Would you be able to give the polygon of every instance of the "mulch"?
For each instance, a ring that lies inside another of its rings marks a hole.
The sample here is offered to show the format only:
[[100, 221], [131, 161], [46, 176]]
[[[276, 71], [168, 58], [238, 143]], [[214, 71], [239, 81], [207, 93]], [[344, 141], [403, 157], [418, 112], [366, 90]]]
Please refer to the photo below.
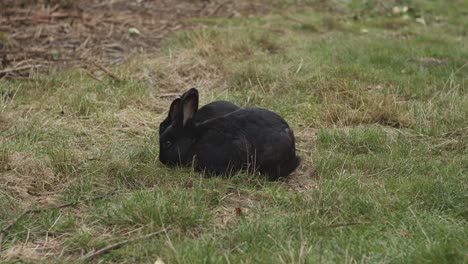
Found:
[[241, 1], [229, 0], [220, 1], [200, 0], [84, 0], [77, 1], [70, 0], [1, 0], [0, 5], [0, 80], [9, 79], [29, 79], [36, 73], [40, 73], [71, 68], [82, 68], [86, 71], [102, 67], [119, 64], [137, 53], [149, 53], [157, 51], [163, 39], [174, 32], [185, 29], [191, 25], [188, 19], [196, 17], [230, 16], [241, 16], [267, 12], [269, 8], [268, 4], [245, 0]]

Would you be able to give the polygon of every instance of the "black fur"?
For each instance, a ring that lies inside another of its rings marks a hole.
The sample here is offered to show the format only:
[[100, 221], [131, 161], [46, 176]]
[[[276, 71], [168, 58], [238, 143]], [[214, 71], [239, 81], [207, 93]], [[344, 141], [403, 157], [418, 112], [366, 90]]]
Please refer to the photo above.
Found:
[[174, 120], [160, 136], [160, 162], [169, 165], [180, 165], [185, 166], [194, 163], [196, 169], [214, 174], [228, 174], [241, 170], [258, 171], [273, 180], [286, 176], [294, 170], [301, 162], [295, 151], [295, 141], [293, 133], [284, 119], [269, 110], [257, 108], [243, 108], [225, 115], [207, 120], [200, 123], [195, 122], [197, 116], [198, 100], [198, 91], [192, 87], [181, 99], [180, 107]]
[[[207, 120], [212, 118], [219, 117], [239, 109], [239, 107], [229, 102], [225, 101], [216, 101], [208, 104], [200, 108], [197, 113], [194, 120], [195, 123], [199, 123]], [[171, 108], [174, 107], [174, 111], [178, 111], [180, 100], [185, 94], [185, 92], [181, 97], [176, 99], [171, 103], [171, 107], [169, 111], [168, 115], [165, 120], [160, 123], [159, 131], [159, 135], [161, 135], [173, 121], [173, 118], [171, 118]]]

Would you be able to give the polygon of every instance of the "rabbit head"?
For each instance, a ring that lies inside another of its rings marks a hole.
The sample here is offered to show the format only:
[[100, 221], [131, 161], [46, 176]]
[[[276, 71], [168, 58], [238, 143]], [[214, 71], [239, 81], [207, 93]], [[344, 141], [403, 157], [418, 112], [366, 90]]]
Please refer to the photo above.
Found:
[[198, 92], [196, 88], [192, 88], [179, 99], [176, 99], [171, 105], [168, 116], [169, 121], [164, 126], [168, 125], [162, 131], [160, 125], [160, 160], [163, 164], [172, 165], [184, 165], [191, 162], [191, 157], [188, 153], [192, 144], [195, 142], [197, 132], [197, 128], [194, 121], [193, 121], [198, 109]]
[[[199, 123], [210, 119], [222, 116], [240, 109], [238, 106], [229, 102], [225, 101], [214, 101], [198, 109], [197, 114], [193, 119], [195, 123]], [[181, 99], [186, 93], [179, 97], [174, 100], [171, 104], [170, 108], [169, 113], [165, 120], [162, 121], [159, 128], [159, 136], [163, 135], [162, 134], [172, 122], [174, 120], [180, 106]]]

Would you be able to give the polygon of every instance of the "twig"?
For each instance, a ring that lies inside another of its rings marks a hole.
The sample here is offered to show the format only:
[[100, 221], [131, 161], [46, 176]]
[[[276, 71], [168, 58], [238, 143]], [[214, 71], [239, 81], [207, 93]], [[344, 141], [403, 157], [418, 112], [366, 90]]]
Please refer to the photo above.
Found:
[[[24, 54], [27, 53], [40, 53], [38, 54], [46, 53], [47, 51], [42, 49], [38, 49], [24, 50], [19, 50], [16, 49], [12, 50], [0, 50], [0, 54], [4, 55], [8, 55], [18, 53]], [[26, 36], [25, 38], [30, 38], [30, 36]]]
[[296, 147], [296, 151], [297, 150], [301, 152], [303, 152], [307, 154], [311, 154], [311, 152], [307, 150]]
[[20, 71], [32, 68], [36, 66], [39, 66], [37, 65], [26, 65], [24, 66], [15, 68], [11, 68], [0, 71], [0, 74], [4, 74], [13, 72], [18, 71]]
[[103, 66], [95, 62], [93, 62], [94, 65], [115, 80], [120, 81], [121, 81], [121, 79], [109, 70]]
[[351, 226], [357, 225], [370, 224], [370, 222], [350, 222], [352, 223], [347, 223], [335, 224], [327, 225], [326, 228], [335, 228]]
[[74, 14], [67, 13], [61, 12], [53, 12], [55, 13], [45, 14], [36, 14], [35, 16], [29, 17], [20, 17], [1, 19], [0, 22], [4, 23], [9, 22], [13, 22], [32, 21], [39, 21], [48, 22], [48, 19], [52, 19], [54, 18], [58, 19], [62, 19], [70, 17], [78, 17], [78, 15]]
[[97, 80], [97, 81], [101, 82], [103, 81], [96, 76], [86, 69], [82, 68], [83, 71], [93, 79]]
[[167, 93], [163, 94], [161, 94], [160, 93], [159, 98], [164, 98], [173, 97], [180, 96], [180, 93]]
[[137, 241], [146, 239], [160, 234], [167, 231], [167, 229], [162, 229], [162, 230], [152, 233], [135, 238], [131, 239], [124, 240], [110, 245], [88, 254], [83, 257], [82, 256], [82, 260], [89, 260], [95, 257], [106, 253], [114, 249], [116, 249], [124, 245]]
[[209, 16], [212, 16], [216, 14], [224, 5], [224, 3], [222, 3], [218, 5], [213, 9], [209, 12]]
[[77, 15], [63, 12], [52, 12], [54, 13], [40, 15], [36, 16], [40, 19], [56, 18], [59, 19], [70, 17], [77, 17]]
[[62, 204], [61, 205], [42, 208], [31, 209], [31, 208], [26, 210], [20, 215], [9, 223], [1, 230], [0, 235], [0, 253], [1, 255], [3, 239], [11, 228], [12, 227], [17, 223], [20, 219], [29, 214], [38, 213], [49, 210], [54, 209], [59, 209], [67, 207], [74, 206], [80, 203], [80, 202], [84, 202], [102, 199], [103, 198], [114, 195], [116, 193], [115, 190], [106, 194], [94, 197], [80, 201], [78, 201]]

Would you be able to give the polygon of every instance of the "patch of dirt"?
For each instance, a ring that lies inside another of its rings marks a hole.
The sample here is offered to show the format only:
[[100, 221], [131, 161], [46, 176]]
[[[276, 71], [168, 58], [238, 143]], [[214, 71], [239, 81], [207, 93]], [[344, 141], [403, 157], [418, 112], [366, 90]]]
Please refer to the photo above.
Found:
[[297, 150], [299, 154], [299, 155], [303, 156], [305, 155], [310, 156], [310, 154], [314, 151], [313, 146], [315, 145], [315, 141], [318, 130], [318, 129], [311, 127], [301, 127], [294, 130], [295, 139], [296, 139]]
[[248, 194], [243, 194], [241, 193], [229, 192], [223, 199], [222, 205], [216, 208], [215, 213], [216, 211], [217, 228], [222, 229], [230, 225], [235, 222], [242, 217], [249, 216], [251, 213], [251, 208], [255, 207], [257, 201], [250, 198]]
[[318, 175], [316, 170], [311, 159], [307, 157], [302, 157], [301, 163], [297, 169], [286, 178], [285, 183], [287, 189], [291, 191], [302, 192], [317, 188]]
[[296, 151], [297, 155], [301, 157], [301, 162], [298, 168], [286, 178], [285, 183], [287, 189], [291, 191], [303, 192], [304, 191], [315, 188], [318, 179], [318, 175], [312, 161], [312, 153], [316, 150], [314, 149], [316, 137], [318, 129], [311, 127], [300, 127], [294, 130], [296, 142]]
[[241, 16], [268, 12], [272, 6], [268, 3], [263, 3], [259, 1], [205, 0], [130, 0], [85, 0], [79, 1], [57, 0], [5, 0], [0, 3], [0, 79], [9, 78], [23, 79], [31, 77], [33, 73], [74, 67], [85, 68], [100, 68], [93, 63], [97, 62], [103, 65], [113, 65], [121, 63], [136, 53], [150, 53], [156, 51], [159, 47], [162, 39], [176, 31], [184, 29], [190, 26], [189, 19], [194, 17], [231, 16]]

